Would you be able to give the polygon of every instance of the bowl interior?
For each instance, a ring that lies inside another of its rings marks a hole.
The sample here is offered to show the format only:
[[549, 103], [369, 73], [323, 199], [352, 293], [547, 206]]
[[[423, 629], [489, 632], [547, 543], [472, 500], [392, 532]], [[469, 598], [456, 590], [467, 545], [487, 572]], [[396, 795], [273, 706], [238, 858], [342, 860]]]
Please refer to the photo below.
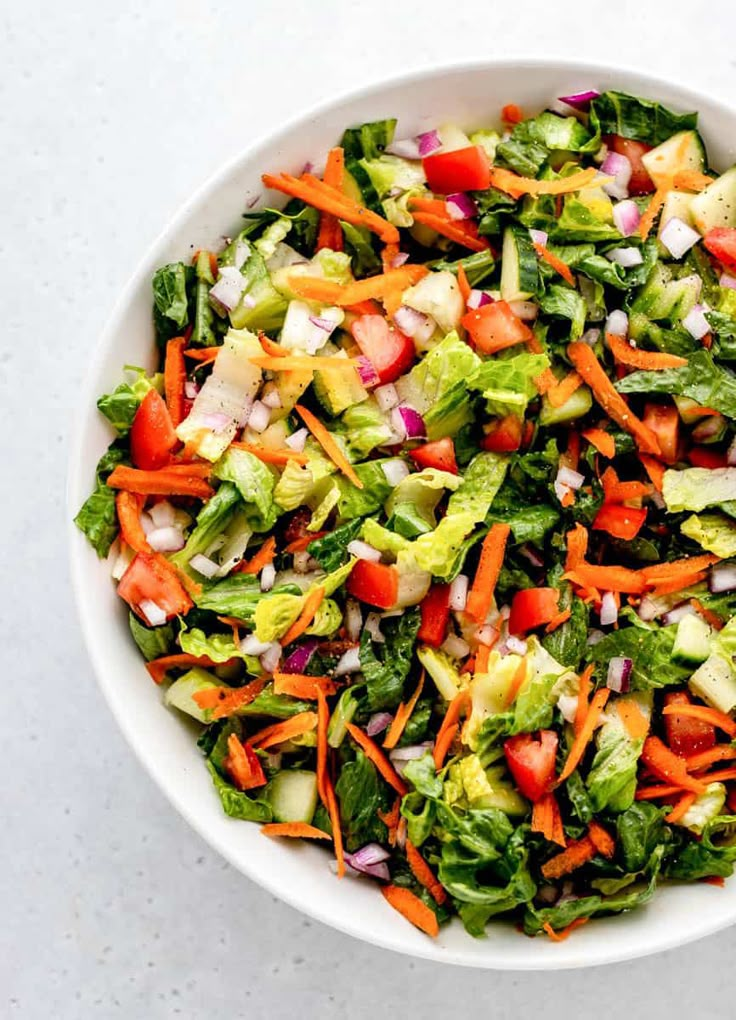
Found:
[[[662, 888], [647, 908], [586, 926], [569, 941], [557, 945], [545, 939], [526, 939], [505, 923], [490, 926], [487, 939], [474, 941], [456, 921], [433, 942], [404, 922], [367, 881], [346, 879], [338, 882], [328, 867], [328, 853], [313, 846], [289, 846], [262, 838], [257, 826], [228, 819], [222, 812], [188, 722], [161, 705], [161, 692], [150, 683], [128, 631], [126, 615], [110, 581], [109, 571], [70, 522], [69, 535], [73, 581], [85, 639], [101, 687], [131, 746], [169, 799], [206, 840], [244, 874], [305, 913], [364, 940], [413, 955], [469, 966], [511, 969], [546, 969], [592, 965], [645, 955], [701, 936], [736, 921], [736, 882], [721, 890], [705, 884]], [[216, 246], [222, 234], [234, 233], [247, 203], [262, 196], [260, 174], [265, 171], [299, 172], [306, 160], [319, 159], [349, 125], [383, 117], [398, 116], [398, 137], [410, 136], [450, 119], [468, 127], [495, 124], [502, 105], [513, 101], [529, 112], [545, 107], [553, 98], [591, 87], [620, 89], [664, 101], [679, 110], [697, 110], [712, 165], [721, 170], [736, 161], [736, 114], [713, 100], [632, 72], [562, 62], [509, 62], [425, 72], [367, 90], [310, 113], [245, 152], [202, 188], [157, 240], [122, 293], [100, 343], [82, 395], [80, 418], [72, 450], [68, 491], [69, 522], [89, 492], [97, 460], [112, 439], [94, 404], [97, 396], [118, 384], [123, 363], [153, 366], [150, 277], [159, 264], [189, 257], [197, 247]]]

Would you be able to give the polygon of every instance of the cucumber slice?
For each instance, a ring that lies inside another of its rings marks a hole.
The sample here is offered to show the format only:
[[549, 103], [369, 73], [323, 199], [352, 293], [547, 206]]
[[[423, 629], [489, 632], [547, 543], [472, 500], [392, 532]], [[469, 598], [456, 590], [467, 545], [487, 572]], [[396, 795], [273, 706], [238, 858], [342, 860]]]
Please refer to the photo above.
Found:
[[690, 398], [674, 395], [673, 399], [677, 407], [680, 418], [685, 425], [692, 425], [699, 421], [704, 417], [701, 406], [694, 400]]
[[677, 173], [687, 170], [697, 170], [702, 172], [705, 168], [705, 152], [702, 140], [695, 130], [679, 132], [642, 156], [642, 162], [656, 186], [660, 186]]
[[660, 240], [662, 232], [668, 221], [674, 218], [678, 218], [688, 225], [692, 225], [691, 208], [695, 196], [689, 193], [676, 191], [671, 191], [667, 195], [661, 212], [657, 236]]
[[196, 666], [180, 677], [169, 687], [164, 696], [164, 703], [169, 707], [173, 707], [189, 715], [200, 722], [204, 723], [208, 722], [211, 715], [211, 709], [201, 709], [194, 700], [193, 695], [198, 692], [215, 688], [220, 686], [207, 671]]
[[269, 783], [264, 792], [264, 797], [271, 805], [274, 820], [280, 822], [300, 822], [311, 823], [317, 804], [317, 781], [315, 772], [303, 770], [280, 771]]
[[484, 770], [492, 791], [472, 799], [469, 806], [474, 809], [481, 809], [496, 808], [508, 815], [521, 817], [527, 814], [529, 807], [528, 803], [511, 785], [508, 781], [502, 778], [505, 771], [505, 766], [498, 766]]
[[580, 386], [561, 407], [554, 407], [550, 404], [546, 394], [543, 398], [539, 417], [540, 425], [549, 426], [568, 422], [583, 416], [589, 412], [592, 406], [592, 397], [590, 389], [586, 386]]
[[702, 283], [699, 277], [695, 275], [684, 276], [674, 280], [671, 271], [665, 264], [660, 263], [655, 266], [646, 284], [632, 305], [631, 311], [635, 314], [642, 314], [653, 320], [669, 322], [681, 321], [692, 309], [696, 303]]
[[354, 693], [347, 687], [342, 693], [329, 720], [327, 740], [330, 747], [337, 748], [341, 745], [347, 733], [346, 727], [352, 720], [359, 705]]
[[675, 661], [688, 665], [695, 665], [705, 662], [710, 653], [710, 642], [712, 635], [711, 627], [700, 617], [696, 615], [690, 615], [682, 618], [679, 622], [671, 656]]
[[695, 672], [691, 677], [688, 683], [692, 692], [713, 707], [725, 713], [730, 713], [736, 706], [736, 674], [730, 663], [720, 655], [712, 654]]
[[537, 258], [531, 239], [527, 231], [517, 226], [508, 226], [504, 233], [502, 256], [500, 289], [501, 297], [506, 302], [529, 299], [536, 292], [539, 282], [539, 274]]
[[[367, 391], [363, 386], [356, 370], [349, 373], [340, 369], [331, 370], [322, 369], [314, 373], [313, 388], [315, 395], [327, 413], [333, 416], [340, 414], [349, 407], [367, 400], [369, 395]], [[348, 356], [344, 351], [340, 351], [336, 356], [344, 359]]]
[[695, 228], [703, 234], [712, 228], [721, 227], [731, 228], [736, 227], [736, 166], [728, 170], [694, 198], [691, 207], [692, 220]]

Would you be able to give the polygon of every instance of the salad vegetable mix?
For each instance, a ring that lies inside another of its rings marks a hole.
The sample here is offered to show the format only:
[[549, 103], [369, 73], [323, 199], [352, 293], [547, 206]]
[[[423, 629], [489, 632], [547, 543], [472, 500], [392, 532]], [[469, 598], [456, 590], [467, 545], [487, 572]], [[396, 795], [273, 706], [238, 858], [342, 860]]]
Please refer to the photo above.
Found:
[[136, 369], [97, 405], [116, 433], [76, 522], [101, 557], [108, 556], [133, 636], [167, 705], [203, 724], [199, 746], [227, 815], [261, 823], [266, 836], [324, 840], [338, 875], [374, 883], [387, 902], [431, 937], [455, 913], [476, 937], [498, 917], [558, 940], [591, 918], [638, 907], [667, 879], [722, 883], [736, 861], [736, 171], [712, 172], [695, 117], [624, 93], [571, 95], [535, 116], [504, 106], [497, 128], [469, 132], [449, 123], [414, 138], [397, 138], [393, 119], [349, 128], [319, 170], [263, 174], [265, 189], [289, 197], [286, 206], [246, 212], [240, 232], [221, 249], [161, 267], [152, 279], [159, 373]]

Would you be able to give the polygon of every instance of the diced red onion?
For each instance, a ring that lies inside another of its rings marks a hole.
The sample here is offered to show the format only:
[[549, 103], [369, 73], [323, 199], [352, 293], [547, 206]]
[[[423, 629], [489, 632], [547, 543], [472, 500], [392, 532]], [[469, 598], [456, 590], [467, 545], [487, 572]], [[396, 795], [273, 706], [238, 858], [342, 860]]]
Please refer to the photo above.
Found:
[[335, 676], [341, 676], [361, 671], [360, 653], [360, 649], [357, 644], [344, 653], [338, 661], [333, 672]]
[[138, 607], [145, 617], [150, 626], [159, 626], [166, 623], [167, 617], [166, 611], [154, 601], [150, 599], [144, 599], [139, 602]]
[[591, 629], [589, 632], [586, 640], [586, 644], [591, 647], [597, 644], [606, 637], [605, 633], [597, 629]]
[[370, 359], [363, 355], [358, 357], [357, 371], [361, 381], [364, 386], [369, 387], [376, 386], [380, 381], [380, 376]]
[[392, 411], [392, 424], [396, 431], [400, 434], [402, 430], [408, 440], [426, 438], [426, 428], [424, 420], [419, 412], [414, 408], [407, 404], [401, 404]]
[[588, 90], [563, 97], [558, 97], [560, 101], [575, 109], [586, 113], [590, 108], [591, 101], [600, 96], [600, 92], [593, 90]]
[[723, 273], [719, 279], [719, 286], [729, 289], [736, 289], [736, 277], [731, 276], [727, 273]]
[[[245, 655], [259, 657], [269, 650], [271, 646], [272, 642], [263, 642], [257, 638], [256, 634], [252, 633], [244, 637], [239, 644], [239, 650]], [[284, 672], [303, 672], [303, 670], [294, 670], [285, 668]], [[301, 648], [296, 651], [301, 652]], [[304, 669], [307, 663], [305, 661]], [[298, 654], [295, 651], [294, 655]]]
[[201, 554], [195, 554], [190, 561], [190, 566], [199, 573], [205, 577], [210, 578], [214, 577], [217, 573], [219, 569], [219, 565], [207, 557]]
[[266, 761], [267, 765], [270, 769], [277, 770], [281, 768], [283, 756], [282, 752], [272, 753], [266, 751]]
[[515, 636], [511, 635], [506, 639], [506, 646], [509, 652], [523, 656], [527, 653], [527, 642]]
[[202, 424], [213, 432], [218, 433], [223, 431], [233, 424], [230, 416], [220, 412], [211, 412], [202, 415]]
[[234, 267], [239, 271], [251, 253], [251, 247], [245, 240], [237, 240], [234, 255]]
[[628, 187], [632, 173], [631, 161], [624, 155], [609, 150], [601, 166], [601, 173], [613, 177], [613, 181], [602, 184], [602, 190], [611, 197], [619, 200], [628, 198]]
[[360, 873], [385, 881], [390, 881], [390, 873], [386, 862], [390, 854], [377, 844], [369, 844], [354, 853], [344, 852], [344, 858], [348, 865]]
[[612, 592], [605, 592], [602, 597], [599, 618], [602, 626], [610, 626], [617, 622], [618, 618], [618, 609], [615, 597]]
[[466, 658], [470, 651], [470, 647], [467, 642], [456, 634], [450, 633], [441, 646], [442, 650], [448, 655], [457, 659], [461, 659]]
[[544, 559], [533, 547], [528, 544], [526, 544], [520, 547], [519, 551], [524, 558], [528, 560], [534, 567], [539, 568], [544, 567]]
[[147, 537], [149, 543], [155, 551], [164, 553], [178, 551], [184, 547], [185, 541], [181, 530], [173, 525], [154, 529]]
[[559, 470], [557, 476], [558, 482], [574, 490], [578, 490], [584, 482], [584, 476], [568, 467], [562, 466]]
[[406, 305], [402, 305], [398, 308], [393, 317], [395, 324], [404, 334], [421, 343], [426, 342], [432, 335], [436, 327], [435, 321], [429, 316]]
[[279, 642], [275, 641], [270, 643], [269, 648], [260, 655], [259, 660], [262, 667], [267, 673], [273, 673], [278, 667], [282, 652], [282, 648]]
[[359, 639], [363, 623], [362, 614], [359, 603], [350, 597], [346, 600], [344, 621], [347, 639], [354, 641]]
[[625, 337], [628, 335], [628, 315], [622, 310], [619, 309], [611, 311], [606, 320], [605, 327], [605, 333]]
[[381, 411], [386, 412], [392, 409], [398, 405], [400, 400], [397, 390], [393, 383], [389, 383], [378, 387], [374, 390], [374, 395]]
[[417, 160], [421, 157], [418, 139], [405, 139], [395, 140], [385, 148], [385, 153], [410, 160]]
[[557, 887], [550, 885], [544, 885], [538, 888], [536, 896], [537, 900], [546, 906], [550, 906], [555, 903], [559, 895]]
[[469, 585], [469, 579], [467, 575], [459, 574], [451, 583], [449, 595], [449, 609], [456, 612], [462, 612], [465, 608], [467, 600]]
[[275, 582], [276, 570], [275, 566], [271, 563], [263, 567], [260, 577], [260, 586], [262, 591], [266, 592], [271, 590]]
[[548, 242], [548, 233], [545, 231], [537, 229], [529, 229], [529, 234], [533, 243], [546, 246]]
[[700, 234], [678, 217], [671, 217], [666, 223], [660, 234], [660, 241], [672, 256], [676, 259], [681, 259], [686, 252], [701, 239]]
[[606, 257], [612, 262], [616, 263], [624, 268], [629, 268], [643, 264], [643, 256], [640, 249], [632, 246], [627, 248], [618, 248], [610, 250], [606, 253]]
[[[284, 661], [282, 665], [282, 672], [287, 673], [291, 673], [304, 674], [318, 646], [318, 640], [315, 638], [310, 638], [294, 649]], [[266, 649], [266, 645], [259, 651], [251, 654], [261, 655]], [[241, 641], [241, 650], [243, 650], [243, 644]]]
[[365, 629], [373, 641], [381, 644], [385, 643], [385, 637], [380, 629], [381, 618], [378, 613], [372, 612], [367, 615], [365, 622]]
[[614, 204], [612, 213], [615, 226], [624, 237], [630, 236], [638, 230], [641, 214], [637, 205], [633, 200], [628, 199]]
[[502, 605], [498, 611], [499, 614], [502, 620], [506, 621], [510, 618], [511, 612], [511, 607], [508, 605]]
[[629, 689], [630, 676], [632, 671], [633, 663], [630, 658], [622, 657], [614, 657], [609, 661], [609, 665], [606, 686], [615, 693], [626, 693]]
[[423, 133], [417, 136], [418, 149], [420, 157], [425, 157], [438, 150], [442, 144], [437, 130], [433, 130]]
[[538, 317], [539, 307], [534, 301], [516, 301], [508, 303], [513, 314], [523, 321], [534, 321]]
[[591, 328], [585, 331], [580, 341], [591, 347], [596, 345], [600, 338], [601, 331], [597, 328]]
[[470, 196], [463, 192], [447, 195], [445, 202], [445, 208], [450, 219], [457, 220], [469, 219], [477, 214], [477, 206]]
[[490, 624], [485, 624], [477, 630], [475, 634], [475, 637], [478, 643], [487, 647], [491, 646], [498, 640], [499, 634], [499, 630]]
[[405, 252], [400, 252], [392, 258], [390, 264], [391, 268], [399, 268], [407, 262], [409, 258], [409, 253]]
[[338, 324], [331, 319], [315, 316], [309, 316], [309, 322], [316, 327], [324, 331], [328, 335], [332, 333]]
[[677, 623], [685, 617], [696, 614], [695, 608], [688, 602], [687, 602], [676, 607], [664, 614], [662, 621], [663, 625], [669, 626]]
[[712, 593], [716, 594], [729, 591], [736, 589], [736, 565], [730, 564], [718, 564], [712, 568], [709, 581], [709, 588]]
[[721, 435], [724, 425], [724, 419], [722, 415], [711, 415], [703, 419], [693, 428], [692, 437], [697, 443], [706, 443], [710, 440], [715, 439]]
[[385, 731], [390, 726], [393, 721], [393, 716], [387, 712], [379, 712], [371, 716], [366, 724], [365, 731], [369, 737], [373, 737]]
[[279, 409], [282, 405], [282, 401], [277, 389], [273, 388], [261, 396], [261, 402], [267, 407], [271, 409]]
[[385, 461], [381, 466], [387, 481], [392, 487], [396, 487], [402, 481], [410, 474], [410, 470], [407, 464], [399, 458], [392, 458]]
[[639, 618], [646, 622], [650, 622], [666, 613], [678, 604], [679, 598], [678, 594], [659, 596], [653, 596], [648, 594], [643, 596], [638, 609], [638, 614]]
[[253, 404], [247, 423], [249, 428], [258, 433], [264, 432], [270, 423], [271, 413], [271, 409], [264, 404], [260, 400], [256, 400]]
[[433, 748], [433, 742], [424, 742], [424, 743], [395, 748], [390, 751], [389, 756], [392, 763], [398, 772], [403, 775], [403, 771], [407, 763], [423, 756], [429, 750]]
[[478, 289], [472, 289], [468, 297], [466, 304], [467, 308], [471, 310], [475, 310], [493, 302], [493, 300], [490, 295], [483, 291]]
[[200, 391], [200, 387], [195, 380], [186, 380], [184, 386], [184, 393], [186, 398], [190, 400], [194, 400]]
[[710, 325], [705, 317], [706, 306], [697, 303], [683, 319], [682, 322], [683, 327], [687, 330], [694, 339], [702, 339], [711, 329]]
[[380, 562], [381, 556], [381, 552], [365, 542], [360, 540], [353, 540], [347, 546], [347, 552], [352, 556], [354, 556], [361, 560], [365, 560], [376, 563]]
[[219, 275], [217, 280], [210, 290], [209, 297], [212, 302], [231, 312], [239, 303], [247, 281], [238, 268], [234, 266], [222, 266], [219, 271]]
[[301, 452], [303, 451], [309, 434], [307, 428], [300, 428], [285, 439], [285, 445], [295, 452]]

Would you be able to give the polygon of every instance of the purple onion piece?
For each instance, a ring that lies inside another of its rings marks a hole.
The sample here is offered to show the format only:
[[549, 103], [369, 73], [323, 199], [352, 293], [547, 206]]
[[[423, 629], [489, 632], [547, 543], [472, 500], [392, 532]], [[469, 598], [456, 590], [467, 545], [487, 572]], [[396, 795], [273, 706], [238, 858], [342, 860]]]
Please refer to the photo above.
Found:
[[477, 206], [471, 197], [464, 192], [452, 193], [446, 197], [445, 204], [447, 212], [451, 219], [460, 220], [472, 218], [477, 212]]
[[623, 657], [614, 657], [609, 661], [609, 665], [606, 686], [615, 693], [624, 693], [628, 692], [630, 684], [630, 680], [633, 664], [631, 659]]
[[358, 359], [357, 371], [363, 385], [368, 387], [375, 386], [380, 383], [380, 377], [372, 362], [365, 356], [361, 355]]
[[730, 563], [715, 565], [711, 571], [709, 585], [710, 591], [715, 594], [736, 589], [736, 564]]
[[426, 437], [426, 428], [424, 420], [420, 413], [415, 409], [409, 405], [400, 405], [397, 410], [402, 420], [407, 439], [420, 439]]
[[373, 737], [385, 731], [391, 724], [393, 720], [393, 716], [389, 713], [385, 712], [379, 712], [370, 717], [367, 723], [365, 731], [369, 737]]
[[582, 112], [587, 112], [590, 108], [591, 101], [600, 96], [600, 92], [596, 90], [588, 90], [562, 97], [558, 97], [559, 101], [563, 102], [569, 106]]
[[310, 638], [295, 649], [285, 660], [282, 666], [282, 672], [287, 673], [299, 673], [303, 674], [306, 670], [312, 657], [318, 646], [318, 640], [315, 638]]
[[437, 129], [422, 133], [417, 137], [418, 149], [420, 157], [426, 157], [440, 148], [442, 144]]

